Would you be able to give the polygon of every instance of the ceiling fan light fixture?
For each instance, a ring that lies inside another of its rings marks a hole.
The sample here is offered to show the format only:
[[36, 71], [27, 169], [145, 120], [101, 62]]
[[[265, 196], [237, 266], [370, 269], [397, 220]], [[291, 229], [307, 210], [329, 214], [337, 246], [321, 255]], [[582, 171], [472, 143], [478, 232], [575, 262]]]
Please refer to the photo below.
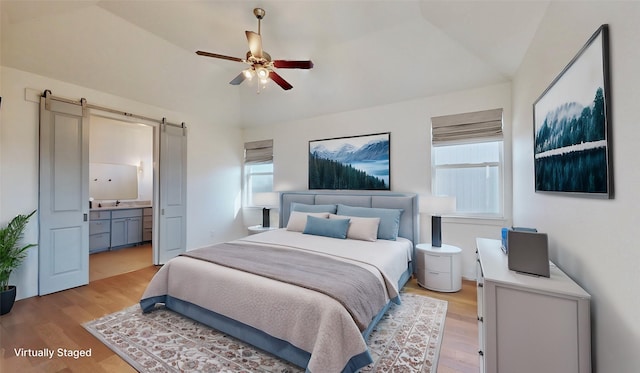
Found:
[[261, 66], [261, 67], [256, 68], [256, 75], [262, 80], [266, 80], [269, 76], [269, 70], [266, 68]]
[[248, 68], [250, 69], [247, 69], [243, 70], [243, 75], [244, 73], [245, 78], [251, 80], [253, 76], [254, 73], [252, 69]]
[[197, 55], [228, 60], [247, 64], [250, 66], [242, 71], [229, 83], [234, 86], [240, 84], [245, 80], [251, 80], [256, 75], [263, 89], [270, 80], [279, 86], [284, 90], [289, 90], [294, 87], [281, 77], [273, 68], [292, 69], [309, 69], [313, 68], [313, 62], [309, 60], [300, 61], [296, 60], [273, 60], [269, 54], [262, 49], [261, 22], [265, 15], [264, 9], [260, 8], [254, 8], [254, 14], [258, 21], [258, 32], [248, 31], [244, 31], [249, 45], [249, 50], [246, 54], [246, 59], [202, 51], [196, 51]]

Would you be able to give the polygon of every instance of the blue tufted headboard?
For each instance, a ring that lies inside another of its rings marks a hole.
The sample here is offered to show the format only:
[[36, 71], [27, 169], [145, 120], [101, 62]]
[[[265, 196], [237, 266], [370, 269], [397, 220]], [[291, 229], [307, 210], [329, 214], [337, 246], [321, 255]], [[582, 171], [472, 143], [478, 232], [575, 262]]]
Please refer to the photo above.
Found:
[[290, 207], [292, 202], [314, 205], [315, 204], [342, 204], [352, 206], [364, 207], [385, 208], [403, 209], [400, 219], [400, 223], [398, 235], [413, 242], [414, 245], [420, 242], [419, 237], [419, 228], [418, 195], [411, 193], [404, 193], [384, 191], [353, 191], [341, 190], [337, 191], [331, 190], [311, 190], [307, 191], [289, 191], [280, 193], [279, 227], [285, 227], [288, 221], [290, 213]]

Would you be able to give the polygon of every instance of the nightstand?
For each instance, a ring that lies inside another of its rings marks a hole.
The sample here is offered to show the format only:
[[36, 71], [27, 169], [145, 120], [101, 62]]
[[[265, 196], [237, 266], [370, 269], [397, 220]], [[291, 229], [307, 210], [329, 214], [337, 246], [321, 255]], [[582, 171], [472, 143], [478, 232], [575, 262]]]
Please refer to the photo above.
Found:
[[265, 232], [271, 230], [275, 230], [280, 228], [276, 227], [264, 227], [261, 225], [256, 225], [248, 227], [249, 236], [250, 235]]
[[417, 283], [427, 289], [443, 292], [455, 292], [461, 290], [461, 249], [455, 246], [442, 244], [441, 247], [433, 247], [430, 243], [416, 244], [417, 267], [416, 265]]

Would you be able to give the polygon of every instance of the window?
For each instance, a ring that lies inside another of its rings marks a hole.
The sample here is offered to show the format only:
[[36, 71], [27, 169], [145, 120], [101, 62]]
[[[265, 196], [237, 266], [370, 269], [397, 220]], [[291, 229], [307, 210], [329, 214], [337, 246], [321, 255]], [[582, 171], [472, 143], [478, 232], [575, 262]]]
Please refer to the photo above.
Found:
[[245, 206], [254, 206], [253, 200], [256, 193], [272, 192], [273, 188], [273, 140], [264, 140], [245, 143], [245, 163], [244, 168], [245, 180], [244, 184]]
[[273, 188], [273, 162], [257, 164], [245, 164], [245, 176], [246, 204], [248, 206], [254, 206], [253, 201], [253, 196], [257, 193], [272, 192]]
[[467, 216], [502, 217], [503, 213], [503, 150], [502, 127], [502, 109], [432, 118], [432, 195], [456, 196], [456, 214]]
[[433, 148], [433, 181], [432, 190], [434, 195], [456, 196], [456, 213], [464, 215], [489, 215], [502, 216], [502, 141], [487, 142], [440, 146]]

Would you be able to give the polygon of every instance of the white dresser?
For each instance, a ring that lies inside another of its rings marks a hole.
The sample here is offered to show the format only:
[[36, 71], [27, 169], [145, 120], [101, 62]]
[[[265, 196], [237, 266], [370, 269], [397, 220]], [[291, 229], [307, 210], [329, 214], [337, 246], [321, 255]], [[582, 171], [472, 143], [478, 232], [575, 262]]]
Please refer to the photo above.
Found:
[[590, 295], [551, 262], [550, 278], [538, 277], [517, 273], [508, 269], [507, 257], [500, 248], [501, 241], [479, 238], [476, 240], [478, 257], [477, 266], [477, 289], [480, 371], [490, 373], [540, 373], [570, 373], [575, 372], [586, 373], [591, 371]]

